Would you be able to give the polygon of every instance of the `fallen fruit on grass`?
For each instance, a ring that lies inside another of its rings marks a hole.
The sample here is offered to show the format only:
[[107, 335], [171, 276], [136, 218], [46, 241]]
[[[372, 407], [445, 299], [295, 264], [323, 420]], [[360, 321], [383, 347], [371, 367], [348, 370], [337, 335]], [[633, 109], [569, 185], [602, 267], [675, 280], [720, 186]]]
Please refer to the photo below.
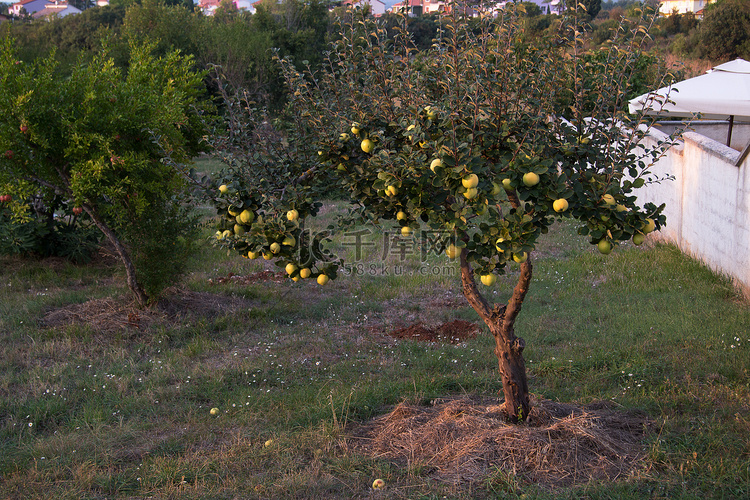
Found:
[[273, 443], [273, 439], [269, 439], [264, 443], [264, 447], [270, 447]]
[[219, 409], [214, 407], [210, 409], [210, 415], [214, 416], [219, 414]]
[[385, 487], [385, 481], [381, 479], [378, 478], [373, 481], [372, 488], [375, 489], [381, 489]]

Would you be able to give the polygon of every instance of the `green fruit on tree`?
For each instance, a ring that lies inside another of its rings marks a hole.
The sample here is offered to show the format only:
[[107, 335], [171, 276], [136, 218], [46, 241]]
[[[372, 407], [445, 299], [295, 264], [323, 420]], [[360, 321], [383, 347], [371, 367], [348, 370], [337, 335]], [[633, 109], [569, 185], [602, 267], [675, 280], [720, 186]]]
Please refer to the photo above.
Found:
[[505, 178], [503, 179], [502, 179], [501, 183], [503, 187], [506, 191], [512, 191], [513, 189], [512, 184], [511, 186], [511, 181], [509, 178]]
[[408, 216], [407, 215], [405, 212], [401, 211], [399, 211], [396, 215], [396, 219], [400, 221], [402, 220], [406, 220]]
[[633, 235], [632, 240], [634, 244], [638, 246], [642, 244], [645, 240], [645, 235], [641, 233], [637, 233]]
[[523, 252], [519, 254], [513, 254], [513, 260], [518, 263], [520, 264], [526, 262], [528, 258], [528, 256], [527, 252]]
[[647, 234], [655, 230], [655, 222], [652, 218], [647, 218], [642, 228], [642, 233]]
[[608, 240], [604, 239], [603, 239], [598, 242], [597, 246], [600, 253], [607, 255], [607, 254], [611, 253], [612, 249], [612, 245]]
[[329, 281], [329, 277], [328, 276], [324, 274], [320, 274], [317, 278], [317, 283], [320, 285], [324, 285]]
[[523, 176], [522, 180], [524, 184], [528, 187], [532, 187], [538, 184], [540, 180], [539, 175], [534, 172], [528, 172]]
[[442, 159], [437, 158], [433, 159], [430, 165], [430, 169], [434, 172], [437, 167], [441, 167], [444, 165], [443, 164], [441, 160]]
[[224, 184], [223, 184], [219, 186], [219, 190], [221, 194], [226, 194], [228, 191], [228, 186]]
[[297, 210], [296, 209], [292, 209], [287, 212], [286, 216], [288, 220], [293, 222], [297, 220], [299, 216], [299, 214]]
[[478, 189], [473, 187], [466, 189], [466, 190], [463, 194], [466, 199], [470, 200], [476, 198], [478, 195]]
[[222, 238], [227, 238], [231, 236], [232, 234], [233, 233], [229, 230], [224, 230], [222, 233]]
[[351, 130], [352, 134], [357, 135], [360, 133], [361, 127], [360, 129], [360, 124], [355, 122], [355, 123], [352, 124]]
[[450, 259], [454, 259], [460, 255], [461, 250], [453, 244], [450, 244], [446, 249], [446, 253]]
[[479, 179], [477, 175], [472, 173], [462, 179], [462, 184], [465, 188], [469, 189], [470, 188], [474, 188], [478, 187]]
[[602, 198], [602, 202], [603, 200], [606, 205], [615, 205], [616, 201], [614, 197], [610, 194], [605, 194]]
[[501, 191], [501, 189], [502, 189], [500, 185], [494, 182], [492, 184], [492, 192], [491, 192], [493, 196], [497, 196]]
[[556, 212], [560, 213], [565, 211], [568, 209], [569, 205], [568, 201], [566, 199], [560, 198], [562, 199], [558, 199], [553, 202], [553, 208]]
[[255, 259], [259, 257], [260, 256], [260, 252], [252, 251], [248, 251], [248, 253], [247, 255], [249, 259]]
[[272, 254], [276, 254], [280, 252], [281, 248], [280, 244], [275, 242], [271, 244], [269, 248]]
[[405, 237], [410, 237], [413, 231], [409, 226], [403, 226], [401, 229], [401, 235]]
[[264, 260], [270, 260], [273, 258], [273, 254], [271, 253], [263, 253], [262, 256]]
[[339, 137], [340, 140], [342, 141], [346, 141], [350, 138], [349, 134], [345, 133], [341, 133]]
[[621, 204], [617, 204], [616, 207], [616, 211], [619, 212], [623, 212], [627, 211], [627, 207], [625, 205]]
[[246, 232], [245, 228], [242, 226], [238, 224], [235, 224], [233, 230], [234, 228], [234, 234], [238, 236], [244, 235]]
[[369, 139], [364, 139], [361, 144], [361, 148], [363, 152], [368, 153], [368, 154], [372, 152], [374, 148], [374, 143]]
[[255, 217], [253, 212], [248, 210], [243, 210], [239, 215], [240, 221], [244, 224], [248, 224], [250, 223], [254, 220], [254, 216]]
[[486, 286], [492, 286], [496, 281], [496, 276], [493, 274], [485, 274], [487, 275], [482, 275], [480, 278], [482, 283]]

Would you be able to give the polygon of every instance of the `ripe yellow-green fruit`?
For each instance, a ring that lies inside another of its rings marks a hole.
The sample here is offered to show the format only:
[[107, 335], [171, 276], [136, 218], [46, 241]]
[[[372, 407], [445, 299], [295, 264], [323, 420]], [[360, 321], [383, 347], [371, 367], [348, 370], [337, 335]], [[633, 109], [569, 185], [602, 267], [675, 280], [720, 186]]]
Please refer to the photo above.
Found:
[[288, 236], [287, 237], [286, 236], [282, 242], [282, 245], [287, 246], [295, 246], [296, 244], [296, 240], [294, 237]]
[[509, 178], [505, 178], [503, 179], [502, 179], [501, 183], [503, 187], [506, 191], [512, 191], [513, 189], [512, 184], [511, 186], [511, 181]]
[[498, 252], [504, 252], [500, 245], [505, 241], [505, 239], [501, 237], [497, 239], [495, 245]]
[[210, 415], [214, 416], [219, 414], [219, 409], [214, 407], [210, 409]]
[[412, 234], [413, 230], [408, 226], [404, 226], [401, 228], [401, 232], [402, 236], [407, 237], [408, 237]]
[[479, 179], [477, 175], [472, 173], [462, 179], [462, 183], [465, 188], [474, 188], [478, 185], [479, 181]]
[[450, 244], [446, 249], [446, 253], [450, 259], [454, 259], [460, 255], [461, 250], [453, 244]]
[[359, 124], [355, 122], [355, 123], [352, 124], [351, 130], [352, 134], [357, 135], [360, 133], [360, 124]]
[[597, 246], [600, 253], [605, 254], [609, 254], [612, 250], [612, 245], [608, 240], [604, 239], [603, 239], [598, 242]]
[[260, 253], [261, 252], [250, 251], [249, 250], [247, 255], [249, 259], [255, 259], [259, 257]]
[[300, 280], [300, 276], [296, 276], [292, 277], [292, 279], [295, 283], [296, 282]]
[[270, 249], [273, 254], [277, 254], [281, 250], [281, 246], [277, 243], [275, 242], [270, 245]]
[[397, 220], [403, 220], [407, 219], [407, 215], [405, 212], [401, 211], [399, 211], [396, 215]]
[[614, 197], [610, 194], [605, 194], [602, 198], [602, 202], [603, 200], [606, 205], [615, 205], [616, 201]]
[[286, 271], [288, 275], [292, 275], [297, 269], [297, 266], [292, 263], [288, 263], [285, 268], [285, 272]]
[[329, 281], [329, 277], [328, 276], [324, 274], [320, 274], [317, 278], [317, 283], [320, 285], [324, 285]]
[[441, 160], [442, 159], [437, 158], [433, 159], [430, 165], [430, 169], [434, 172], [437, 167], [441, 167], [444, 165], [443, 164]]
[[252, 211], [247, 210], [243, 210], [239, 215], [240, 220], [243, 224], [247, 224], [253, 221], [254, 219], [254, 215]]
[[271, 253], [263, 253], [262, 255], [264, 260], [271, 260], [273, 256], [273, 254]]
[[496, 276], [493, 274], [485, 274], [487, 275], [482, 275], [480, 278], [482, 283], [486, 286], [492, 286], [496, 281]]
[[217, 239], [221, 239], [223, 235], [222, 231], [216, 231], [215, 235]]
[[540, 179], [539, 175], [534, 172], [528, 172], [523, 176], [522, 180], [524, 184], [528, 187], [532, 187], [538, 184]]
[[293, 222], [297, 220], [299, 216], [298, 210], [294, 209], [293, 209], [288, 211], [286, 215], [288, 220]]
[[272, 439], [268, 439], [264, 444], [264, 447], [269, 447], [273, 444], [273, 440]]
[[391, 197], [396, 195], [398, 192], [398, 190], [396, 186], [390, 185], [385, 189], [386, 194]]
[[501, 191], [501, 189], [502, 189], [500, 185], [494, 182], [492, 184], [492, 195], [494, 196], [498, 195]]
[[306, 279], [310, 277], [311, 273], [311, 270], [308, 268], [302, 268], [299, 274], [302, 279]]
[[366, 139], [362, 141], [361, 146], [362, 151], [366, 153], [371, 153], [374, 148], [374, 144], [370, 139]]
[[222, 233], [222, 238], [226, 238], [230, 236], [231, 236], [232, 232], [229, 230], [224, 230]]
[[385, 487], [385, 481], [382, 479], [376, 479], [373, 481], [372, 488], [375, 489], [381, 489]]
[[522, 254], [513, 254], [513, 260], [518, 263], [520, 264], [526, 262], [528, 258], [528, 254], [525, 252], [520, 253]]
[[345, 133], [341, 133], [339, 137], [341, 141], [347, 141], [349, 138], [350, 137], [349, 134]]
[[568, 201], [566, 199], [560, 198], [562, 199], [558, 199], [553, 202], [553, 209], [558, 213], [566, 211], [568, 209], [569, 205]]
[[627, 207], [625, 205], [621, 204], [617, 204], [616, 207], [616, 211], [619, 212], [623, 212], [627, 211]]
[[219, 190], [221, 194], [226, 194], [228, 191], [228, 186], [224, 184], [223, 184], [219, 186]]
[[655, 230], [655, 222], [652, 218], [647, 218], [642, 228], [642, 233], [647, 234]]
[[463, 194], [466, 198], [470, 200], [476, 198], [478, 195], [478, 189], [474, 187], [470, 188], [468, 188]]
[[244, 234], [245, 234], [246, 231], [244, 227], [238, 224], [235, 224], [233, 228], [234, 232], [235, 235], [240, 236]]
[[645, 235], [641, 233], [637, 233], [633, 235], [632, 240], [634, 244], [638, 246], [642, 244], [645, 240]]

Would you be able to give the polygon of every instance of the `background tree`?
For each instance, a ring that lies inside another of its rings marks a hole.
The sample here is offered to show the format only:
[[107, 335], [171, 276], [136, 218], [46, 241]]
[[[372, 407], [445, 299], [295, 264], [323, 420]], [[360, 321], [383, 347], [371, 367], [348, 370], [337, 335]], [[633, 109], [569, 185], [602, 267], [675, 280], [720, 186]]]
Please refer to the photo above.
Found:
[[[217, 144], [231, 168], [220, 189], [216, 203], [224, 221], [217, 236], [221, 242], [252, 258], [261, 255], [285, 268], [293, 280], [315, 278], [320, 285], [335, 277], [340, 263], [321, 250], [321, 239], [304, 231], [305, 220], [316, 213], [315, 187], [336, 183], [351, 197], [353, 217], [381, 224], [394, 223], [402, 238], [412, 238], [421, 230], [437, 232], [444, 237], [436, 244], [459, 263], [464, 295], [493, 334], [509, 420], [526, 420], [530, 406], [523, 354], [525, 341], [515, 335], [514, 324], [532, 280], [532, 250], [558, 217], [570, 217], [579, 222], [579, 232], [606, 255], [621, 240], [643, 241], [644, 234], [664, 224], [663, 206], [638, 206], [634, 190], [645, 182], [650, 164], [666, 144], [644, 152], [637, 144], [648, 129], [622, 111], [637, 55], [647, 39], [644, 28], [635, 27], [627, 42], [613, 46], [606, 58], [584, 58], [585, 35], [574, 20], [567, 20], [561, 32], [532, 44], [523, 38], [516, 15], [506, 12], [498, 19], [467, 20], [456, 15], [446, 19], [434, 49], [417, 53], [404, 23], [392, 39], [383, 25], [350, 15], [321, 71], [301, 73], [288, 61], [283, 61], [285, 78], [292, 93], [290, 109], [302, 137], [289, 137], [288, 144], [314, 144], [319, 152], [310, 159], [305, 148], [295, 149], [306, 168], [288, 169], [296, 160], [266, 161], [260, 147], [251, 154]], [[480, 291], [477, 281], [489, 287], [509, 266], [519, 278], [506, 303], [491, 304]], [[262, 120], [243, 118], [241, 103], [233, 102], [225, 140], [228, 145], [238, 134], [255, 132]], [[296, 193], [312, 194], [303, 204]]]
[[3, 91], [0, 95], [0, 150], [5, 151], [0, 160], [0, 186], [14, 196], [16, 217], [23, 218], [30, 194], [46, 190], [82, 208], [113, 247], [125, 267], [128, 285], [140, 305], [152, 302], [183, 266], [189, 246], [188, 239], [191, 222], [178, 195], [182, 185], [181, 174], [162, 162], [163, 150], [186, 163], [200, 150], [204, 126], [198, 115], [197, 107], [203, 89], [202, 75], [193, 71], [191, 59], [173, 52], [161, 57], [152, 56], [153, 45], [131, 45], [128, 71], [118, 69], [105, 49], [89, 63], [76, 65], [63, 83], [56, 71], [58, 66], [53, 54], [32, 64], [23, 63], [16, 58], [13, 40], [5, 38], [0, 53], [0, 78], [3, 82]]
[[750, 0], [721, 0], [713, 4], [706, 6], [703, 19], [700, 24], [698, 30], [699, 42], [697, 46], [700, 57], [708, 58], [714, 61], [726, 61], [739, 57], [750, 58]]

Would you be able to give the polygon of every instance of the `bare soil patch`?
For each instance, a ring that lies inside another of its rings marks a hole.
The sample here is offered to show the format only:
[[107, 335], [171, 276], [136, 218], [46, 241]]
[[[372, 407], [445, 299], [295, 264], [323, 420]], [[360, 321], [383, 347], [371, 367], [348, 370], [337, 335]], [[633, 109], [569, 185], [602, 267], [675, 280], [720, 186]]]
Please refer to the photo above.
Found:
[[613, 481], [635, 472], [645, 455], [643, 439], [651, 424], [643, 414], [620, 411], [604, 401], [583, 407], [546, 401], [535, 401], [528, 423], [520, 425], [508, 424], [502, 406], [497, 402], [461, 398], [435, 400], [429, 407], [403, 403], [398, 405], [389, 413], [351, 430], [349, 443], [358, 451], [377, 458], [390, 460], [401, 467], [421, 469], [421, 473], [439, 481], [459, 485], [495, 478], [511, 478], [520, 482], [533, 483], [550, 490], [600, 480]]
[[438, 342], [456, 344], [460, 343], [468, 339], [476, 337], [477, 332], [482, 328], [474, 323], [462, 320], [455, 320], [431, 328], [420, 322], [389, 332], [389, 336], [398, 339], [404, 339], [431, 342]]
[[47, 312], [40, 321], [42, 327], [54, 329], [74, 325], [87, 326], [98, 334], [112, 334], [125, 330], [146, 331], [154, 325], [173, 321], [179, 317], [213, 317], [252, 307], [255, 303], [247, 298], [202, 292], [176, 291], [151, 309], [141, 309], [134, 302], [121, 297], [95, 299], [79, 304], [73, 304]]

